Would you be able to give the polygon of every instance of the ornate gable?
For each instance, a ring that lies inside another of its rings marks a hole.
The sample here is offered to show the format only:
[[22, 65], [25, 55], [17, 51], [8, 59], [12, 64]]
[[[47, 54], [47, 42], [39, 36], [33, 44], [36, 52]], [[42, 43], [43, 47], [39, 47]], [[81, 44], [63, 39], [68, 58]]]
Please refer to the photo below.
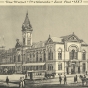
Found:
[[73, 32], [73, 34], [61, 37], [62, 38], [66, 41], [75, 42], [83, 42], [83, 40], [79, 39]]
[[74, 35], [73, 35], [67, 39], [69, 40], [67, 41], [78, 42], [81, 40], [79, 39]]
[[46, 40], [46, 44], [53, 43], [53, 41], [50, 36], [49, 34], [49, 37], [47, 41]]

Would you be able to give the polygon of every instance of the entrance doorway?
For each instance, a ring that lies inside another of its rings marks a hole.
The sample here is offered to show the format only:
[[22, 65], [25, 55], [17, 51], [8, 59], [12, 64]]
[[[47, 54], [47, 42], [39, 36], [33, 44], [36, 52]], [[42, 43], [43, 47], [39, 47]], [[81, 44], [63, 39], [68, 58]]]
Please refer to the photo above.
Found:
[[71, 74], [75, 74], [75, 64], [72, 64], [71, 69]]
[[34, 73], [30, 72], [30, 80], [33, 80], [33, 74]]
[[69, 68], [68, 67], [66, 68], [67, 74], [69, 74]]
[[78, 73], [80, 73], [80, 66], [78, 66]]

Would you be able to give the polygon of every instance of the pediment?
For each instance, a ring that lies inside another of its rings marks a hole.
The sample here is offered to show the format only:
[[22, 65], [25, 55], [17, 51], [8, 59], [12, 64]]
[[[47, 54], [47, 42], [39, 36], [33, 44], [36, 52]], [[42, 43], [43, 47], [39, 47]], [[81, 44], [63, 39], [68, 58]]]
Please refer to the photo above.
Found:
[[53, 43], [53, 40], [51, 38], [48, 38], [47, 42], [46, 40], [46, 44]]
[[77, 36], [73, 35], [71, 36], [67, 39], [67, 41], [76, 42], [80, 42], [81, 41]]

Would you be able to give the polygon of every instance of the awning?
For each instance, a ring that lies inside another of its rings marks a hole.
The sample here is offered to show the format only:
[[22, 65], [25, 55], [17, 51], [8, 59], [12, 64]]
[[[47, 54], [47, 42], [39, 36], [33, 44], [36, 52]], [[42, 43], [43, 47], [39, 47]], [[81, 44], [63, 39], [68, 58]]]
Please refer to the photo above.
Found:
[[38, 71], [33, 70], [31, 71], [27, 71], [27, 73], [30, 72], [36, 73], [37, 72], [46, 72], [46, 70], [36, 70]]
[[3, 64], [1, 65], [0, 66], [15, 66], [15, 64]]
[[23, 64], [23, 66], [38, 66], [45, 65], [45, 63], [25, 63], [27, 64]]

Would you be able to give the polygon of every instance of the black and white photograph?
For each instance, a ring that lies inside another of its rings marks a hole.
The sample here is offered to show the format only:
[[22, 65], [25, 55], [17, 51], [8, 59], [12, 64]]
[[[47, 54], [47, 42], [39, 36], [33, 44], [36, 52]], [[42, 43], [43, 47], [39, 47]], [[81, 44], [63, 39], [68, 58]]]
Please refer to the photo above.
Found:
[[48, 6], [40, 5], [42, 6], [34, 5], [36, 6], [30, 5], [23, 5], [19, 6], [12, 5], [8, 6], [0, 6], [0, 88], [75, 88], [88, 88], [88, 6], [86, 5], [64, 5], [60, 6], [59, 4], [58, 6], [52, 5]]

